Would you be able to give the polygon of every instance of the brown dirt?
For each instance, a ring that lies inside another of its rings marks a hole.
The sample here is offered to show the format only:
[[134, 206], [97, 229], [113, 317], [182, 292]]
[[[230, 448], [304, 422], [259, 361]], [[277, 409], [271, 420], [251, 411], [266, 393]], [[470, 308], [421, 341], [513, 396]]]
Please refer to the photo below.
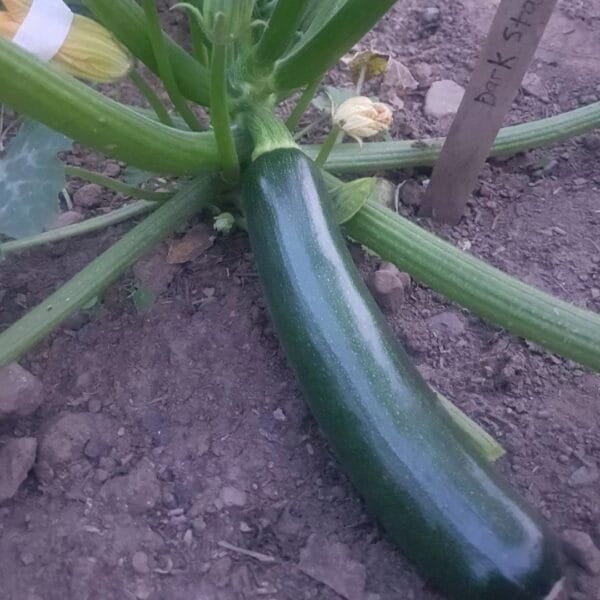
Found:
[[[108, 291], [99, 310], [76, 317], [21, 361], [43, 381], [47, 399], [33, 417], [0, 422], [0, 441], [15, 437], [38, 438], [37, 466], [15, 497], [0, 506], [0, 600], [118, 599], [181, 600], [290, 600], [339, 598], [334, 589], [352, 600], [432, 600], [438, 597], [370, 519], [306, 409], [271, 328], [245, 236], [220, 240], [199, 259], [171, 272], [169, 286], [148, 312], [138, 313], [129, 297], [134, 281], [130, 273]], [[427, 379], [494, 434], [509, 451], [499, 467], [559, 533], [568, 528], [585, 531], [600, 545], [600, 482], [573, 488], [572, 474], [600, 459], [600, 377], [484, 323], [421, 286], [414, 285], [400, 310], [388, 318]], [[432, 227], [441, 235], [521, 279], [589, 309], [600, 311], [600, 180], [600, 134], [594, 134], [487, 166], [464, 221], [457, 228]], [[430, 64], [433, 79], [450, 78], [465, 85], [490, 9], [478, 2], [430, 3], [441, 10], [439, 27], [423, 27], [418, 0], [402, 0], [369, 40], [379, 48], [385, 48], [410, 67]], [[590, 57], [598, 57], [599, 2], [564, 1], [534, 69], [549, 91], [549, 104], [521, 93], [508, 120], [512, 122], [544, 117], [600, 98], [598, 80], [589, 76]], [[97, 255], [129, 227], [121, 226], [74, 242], [64, 243], [8, 261], [1, 266], [0, 329], [6, 326]], [[443, 133], [422, 115], [424, 89], [408, 98], [406, 113], [399, 118], [396, 134], [413, 137]], [[574, 599], [599, 600], [600, 581], [567, 564]], [[115, 165], [78, 149], [72, 161], [115, 172]], [[394, 180], [424, 179], [426, 171], [393, 174]], [[367, 277], [378, 265], [355, 251]], [[105, 194], [101, 211], [121, 202], [115, 195]], [[132, 98], [129, 87], [110, 92]], [[220, 542], [259, 554], [250, 556]], [[403, 214], [414, 217], [411, 207], [400, 207]]]

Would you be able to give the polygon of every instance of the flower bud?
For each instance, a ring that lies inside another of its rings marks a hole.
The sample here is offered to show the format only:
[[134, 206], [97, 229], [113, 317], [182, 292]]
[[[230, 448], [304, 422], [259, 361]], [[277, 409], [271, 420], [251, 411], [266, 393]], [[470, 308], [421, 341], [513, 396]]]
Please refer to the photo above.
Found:
[[333, 123], [338, 126], [347, 134], [360, 142], [365, 138], [373, 137], [379, 133], [389, 130], [393, 119], [392, 111], [388, 105], [380, 102], [374, 102], [370, 98], [362, 96], [358, 96], [349, 99], [342, 103], [333, 114]]
[[[79, 15], [74, 15], [68, 35], [58, 51], [51, 61], [76, 77], [102, 83], [114, 81], [126, 76], [132, 66], [132, 60], [127, 52], [105, 28], [89, 18]], [[10, 39], [14, 38], [26, 17], [32, 5], [32, 0], [2, 0], [6, 10], [0, 12], [0, 36]]]

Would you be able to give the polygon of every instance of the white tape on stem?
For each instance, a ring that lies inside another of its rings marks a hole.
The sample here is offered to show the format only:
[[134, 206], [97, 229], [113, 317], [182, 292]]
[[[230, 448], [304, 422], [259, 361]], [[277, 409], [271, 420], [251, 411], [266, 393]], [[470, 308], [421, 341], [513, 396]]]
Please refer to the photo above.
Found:
[[45, 62], [51, 61], [59, 51], [67, 38], [73, 21], [74, 15], [68, 6], [61, 0], [33, 0], [29, 11], [12, 41], [16, 44]]

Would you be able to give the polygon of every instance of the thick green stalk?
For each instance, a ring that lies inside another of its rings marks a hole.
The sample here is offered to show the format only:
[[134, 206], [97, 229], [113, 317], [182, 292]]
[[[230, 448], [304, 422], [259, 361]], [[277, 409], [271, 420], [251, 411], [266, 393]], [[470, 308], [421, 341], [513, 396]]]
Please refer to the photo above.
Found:
[[268, 107], [255, 105], [250, 105], [245, 107], [243, 114], [243, 121], [250, 135], [254, 142], [254, 151], [251, 158], [255, 160], [263, 154], [282, 148], [298, 148], [285, 124], [278, 118], [273, 113]]
[[327, 163], [327, 159], [335, 146], [343, 135], [342, 129], [337, 125], [333, 125], [331, 130], [321, 146], [319, 153], [315, 159], [316, 164], [322, 167]]
[[57, 327], [67, 318], [99, 294], [149, 249], [168, 235], [197, 212], [207, 203], [211, 201], [215, 188], [215, 178], [211, 176], [203, 176], [186, 185], [172, 198], [91, 263], [57, 291], [0, 335], [0, 367], [20, 358], [23, 354]]
[[292, 112], [285, 123], [288, 129], [293, 132], [299, 124], [302, 117], [305, 113], [316, 94], [322, 79], [321, 77], [317, 77], [313, 82], [307, 85]]
[[[345, 232], [353, 239], [371, 249], [383, 258], [409, 273], [417, 280], [476, 314], [485, 320], [501, 327], [514, 334], [528, 339], [555, 353], [578, 362], [600, 372], [600, 315], [577, 307], [525, 284], [429, 233], [370, 199], [353, 219], [344, 224]], [[339, 183], [334, 178], [328, 180], [331, 185]]]
[[17, 111], [63, 133], [74, 140], [138, 167], [152, 172], [170, 174], [183, 174], [216, 169], [220, 163], [213, 133], [198, 133], [186, 132], [167, 127], [102, 95], [83, 83], [67, 75], [51, 65], [46, 65], [10, 42], [0, 37], [0, 103], [5, 103]]
[[265, 30], [256, 47], [252, 62], [259, 70], [271, 68], [275, 61], [279, 59], [289, 47], [293, 40], [309, 0], [278, 0], [277, 4]]
[[[375, 173], [385, 170], [434, 165], [444, 143], [444, 137], [418, 141], [407, 140], [403, 141], [366, 143], [361, 147], [356, 144], [344, 144], [336, 146], [330, 155], [325, 167], [330, 171], [338, 173]], [[513, 154], [557, 142], [589, 131], [600, 127], [600, 101], [593, 104], [551, 117], [501, 129], [491, 151], [492, 156]], [[319, 154], [320, 146], [303, 146], [302, 149], [310, 156], [314, 158]]]
[[227, 59], [228, 45], [213, 42], [211, 65], [211, 119], [225, 179], [231, 182], [238, 181], [240, 170], [239, 161], [235, 144], [231, 132], [231, 125], [227, 89]]
[[396, 0], [347, 0], [313, 36], [306, 36], [306, 41], [302, 42], [277, 64], [274, 76], [276, 91], [289, 91], [306, 85], [330, 68], [365, 35], [392, 6]]
[[153, 50], [155, 59], [158, 69], [158, 74], [175, 108], [185, 121], [189, 128], [193, 131], [200, 131], [202, 128], [198, 120], [188, 105], [178, 86], [172, 67], [171, 61], [166, 42], [166, 38], [161, 27], [155, 0], [141, 0], [146, 18], [146, 26]]
[[164, 201], [172, 197], [175, 192], [155, 192], [132, 186], [112, 178], [83, 168], [66, 165], [64, 169], [66, 175], [79, 178], [89, 182], [94, 183], [121, 194], [126, 197], [149, 200], [159, 202]]
[[208, 51], [209, 43], [203, 30], [197, 18], [188, 10], [188, 21], [193, 55], [199, 63], [208, 68], [209, 64], [209, 55]]
[[103, 215], [91, 218], [79, 223], [51, 230], [40, 234], [11, 241], [0, 244], [0, 257], [13, 253], [20, 252], [43, 245], [73, 238], [105, 228], [153, 211], [160, 206], [159, 202], [153, 201], [139, 200]]
[[157, 94], [141, 75], [134, 68], [130, 73], [130, 79], [145, 98], [161, 123], [170, 127], [174, 127], [174, 124], [166, 108]]
[[[144, 12], [135, 0], [81, 0], [83, 4], [92, 12], [96, 19], [109, 29], [130, 51], [154, 72], [158, 75], [158, 66], [154, 56], [152, 45], [146, 26]], [[208, 71], [191, 56], [168, 37], [166, 43], [177, 84], [185, 97], [199, 104], [207, 106], [209, 102], [209, 78]]]

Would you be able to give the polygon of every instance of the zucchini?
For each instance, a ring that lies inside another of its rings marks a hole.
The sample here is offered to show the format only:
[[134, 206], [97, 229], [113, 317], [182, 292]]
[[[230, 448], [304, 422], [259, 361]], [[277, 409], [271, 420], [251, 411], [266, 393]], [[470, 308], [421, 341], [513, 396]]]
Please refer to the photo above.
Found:
[[463, 600], [536, 600], [550, 597], [561, 579], [555, 543], [539, 518], [480, 455], [461, 430], [454, 425], [391, 332], [357, 272], [337, 225], [325, 186], [317, 167], [296, 148], [268, 150], [256, 158], [244, 174], [242, 200], [253, 252], [274, 325], [287, 356], [298, 377], [313, 414], [334, 447], [346, 472], [388, 535], [439, 589], [452, 598]]

